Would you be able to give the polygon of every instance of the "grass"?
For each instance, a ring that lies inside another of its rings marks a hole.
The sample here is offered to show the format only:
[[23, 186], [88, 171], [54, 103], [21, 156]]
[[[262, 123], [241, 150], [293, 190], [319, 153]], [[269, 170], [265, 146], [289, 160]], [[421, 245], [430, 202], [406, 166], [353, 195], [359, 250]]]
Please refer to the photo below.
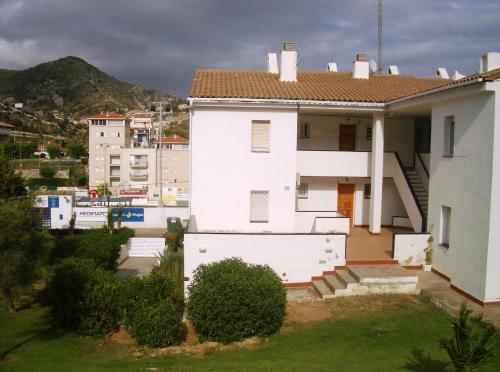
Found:
[[49, 165], [54, 167], [58, 169], [65, 169], [70, 168], [72, 164], [80, 164], [82, 163], [77, 163], [65, 161], [53, 160], [40, 159], [36, 158], [32, 158], [14, 159], [9, 160], [14, 168], [19, 168], [19, 165], [22, 164], [22, 169], [28, 169], [39, 168], [39, 165]]
[[[138, 371], [154, 368], [160, 371], [172, 370], [187, 371], [216, 371], [227, 370], [250, 371], [293, 371], [297, 370], [312, 371], [332, 370], [349, 371], [441, 371], [447, 365], [447, 356], [438, 346], [439, 339], [444, 336], [448, 337], [451, 332], [449, 316], [425, 300], [406, 301], [404, 297], [388, 300], [386, 305], [377, 304], [377, 309], [369, 311], [371, 298], [367, 296], [363, 306], [354, 307], [350, 316], [335, 316], [328, 320], [299, 325], [287, 325], [287, 331], [276, 334], [261, 346], [253, 350], [214, 351], [204, 356], [177, 355], [152, 357], [134, 355], [128, 347], [113, 345], [104, 340], [94, 340], [61, 331], [51, 326], [47, 309], [38, 307], [22, 311], [15, 315], [0, 313], [0, 355], [6, 358], [0, 364], [0, 370], [17, 371], [97, 371], [101, 370]], [[496, 371], [500, 363], [500, 343], [494, 359], [482, 367], [479, 371]], [[349, 300], [339, 300], [340, 308], [350, 312]], [[333, 301], [329, 306], [338, 306]]]

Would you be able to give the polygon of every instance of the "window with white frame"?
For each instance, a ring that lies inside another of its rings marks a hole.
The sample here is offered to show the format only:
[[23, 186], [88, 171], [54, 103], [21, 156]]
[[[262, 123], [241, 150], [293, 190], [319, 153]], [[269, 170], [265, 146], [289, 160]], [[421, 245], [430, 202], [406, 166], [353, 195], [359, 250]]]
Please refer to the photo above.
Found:
[[258, 191], [254, 190], [250, 192], [250, 222], [268, 222], [269, 218], [269, 191]]
[[308, 184], [306, 184], [304, 183], [297, 186], [297, 197], [303, 199], [307, 199], [308, 197]]
[[455, 118], [452, 116], [447, 116], [446, 118], [445, 116], [444, 131], [444, 151], [443, 156], [448, 157], [453, 157], [454, 155], [454, 147], [455, 125]]
[[251, 152], [270, 152], [270, 121], [254, 120], [251, 126]]
[[300, 126], [300, 138], [310, 138], [310, 127], [309, 123], [302, 123]]
[[446, 206], [441, 206], [441, 218], [440, 235], [440, 239], [439, 243], [440, 245], [445, 247], [449, 247], [450, 237], [451, 212], [451, 208]]

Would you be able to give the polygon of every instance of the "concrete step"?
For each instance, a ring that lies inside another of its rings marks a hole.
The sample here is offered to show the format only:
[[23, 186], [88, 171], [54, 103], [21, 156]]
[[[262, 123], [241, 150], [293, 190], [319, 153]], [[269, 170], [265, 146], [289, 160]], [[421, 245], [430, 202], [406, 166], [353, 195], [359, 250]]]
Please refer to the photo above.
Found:
[[323, 280], [313, 280], [312, 283], [313, 287], [317, 292], [320, 296], [322, 299], [334, 298], [335, 296], [334, 292], [331, 290]]
[[354, 289], [359, 287], [359, 282], [352, 276], [348, 270], [335, 270], [335, 275], [339, 281], [349, 289]]
[[360, 285], [371, 284], [403, 284], [410, 283], [414, 284], [418, 283], [418, 276], [397, 265], [356, 265], [347, 267], [353, 277], [359, 281]]
[[349, 294], [349, 290], [346, 285], [345, 285], [339, 281], [337, 277], [334, 275], [327, 275], [323, 277], [326, 284], [333, 293], [335, 297], [340, 296], [344, 296]]

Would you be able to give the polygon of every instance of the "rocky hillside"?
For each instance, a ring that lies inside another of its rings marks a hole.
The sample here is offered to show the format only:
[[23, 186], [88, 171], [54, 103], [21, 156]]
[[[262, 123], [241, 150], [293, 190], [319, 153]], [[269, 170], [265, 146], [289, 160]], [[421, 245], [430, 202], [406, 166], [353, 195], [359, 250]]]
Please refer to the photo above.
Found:
[[87, 115], [102, 111], [126, 112], [128, 110], [145, 108], [149, 99], [154, 101], [165, 100], [173, 100], [170, 96], [139, 86], [120, 81], [101, 71], [80, 58], [70, 56], [53, 61], [41, 64], [25, 70], [10, 70], [0, 69], [0, 101], [11, 96], [18, 102], [22, 102], [34, 111], [42, 111], [45, 118], [50, 119], [50, 112], [54, 110], [71, 115], [71, 119], [79, 119]]

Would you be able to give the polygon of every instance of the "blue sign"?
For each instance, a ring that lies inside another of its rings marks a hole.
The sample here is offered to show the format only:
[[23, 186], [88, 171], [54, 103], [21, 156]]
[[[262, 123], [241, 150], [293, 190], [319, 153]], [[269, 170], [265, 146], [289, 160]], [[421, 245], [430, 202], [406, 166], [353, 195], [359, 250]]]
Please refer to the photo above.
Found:
[[[144, 222], [144, 208], [123, 208], [122, 217], [122, 222]], [[113, 208], [112, 211], [113, 217], [113, 221], [117, 222], [118, 218], [118, 208]]]
[[48, 199], [48, 207], [51, 208], [59, 208], [59, 197], [57, 196], [49, 196]]

